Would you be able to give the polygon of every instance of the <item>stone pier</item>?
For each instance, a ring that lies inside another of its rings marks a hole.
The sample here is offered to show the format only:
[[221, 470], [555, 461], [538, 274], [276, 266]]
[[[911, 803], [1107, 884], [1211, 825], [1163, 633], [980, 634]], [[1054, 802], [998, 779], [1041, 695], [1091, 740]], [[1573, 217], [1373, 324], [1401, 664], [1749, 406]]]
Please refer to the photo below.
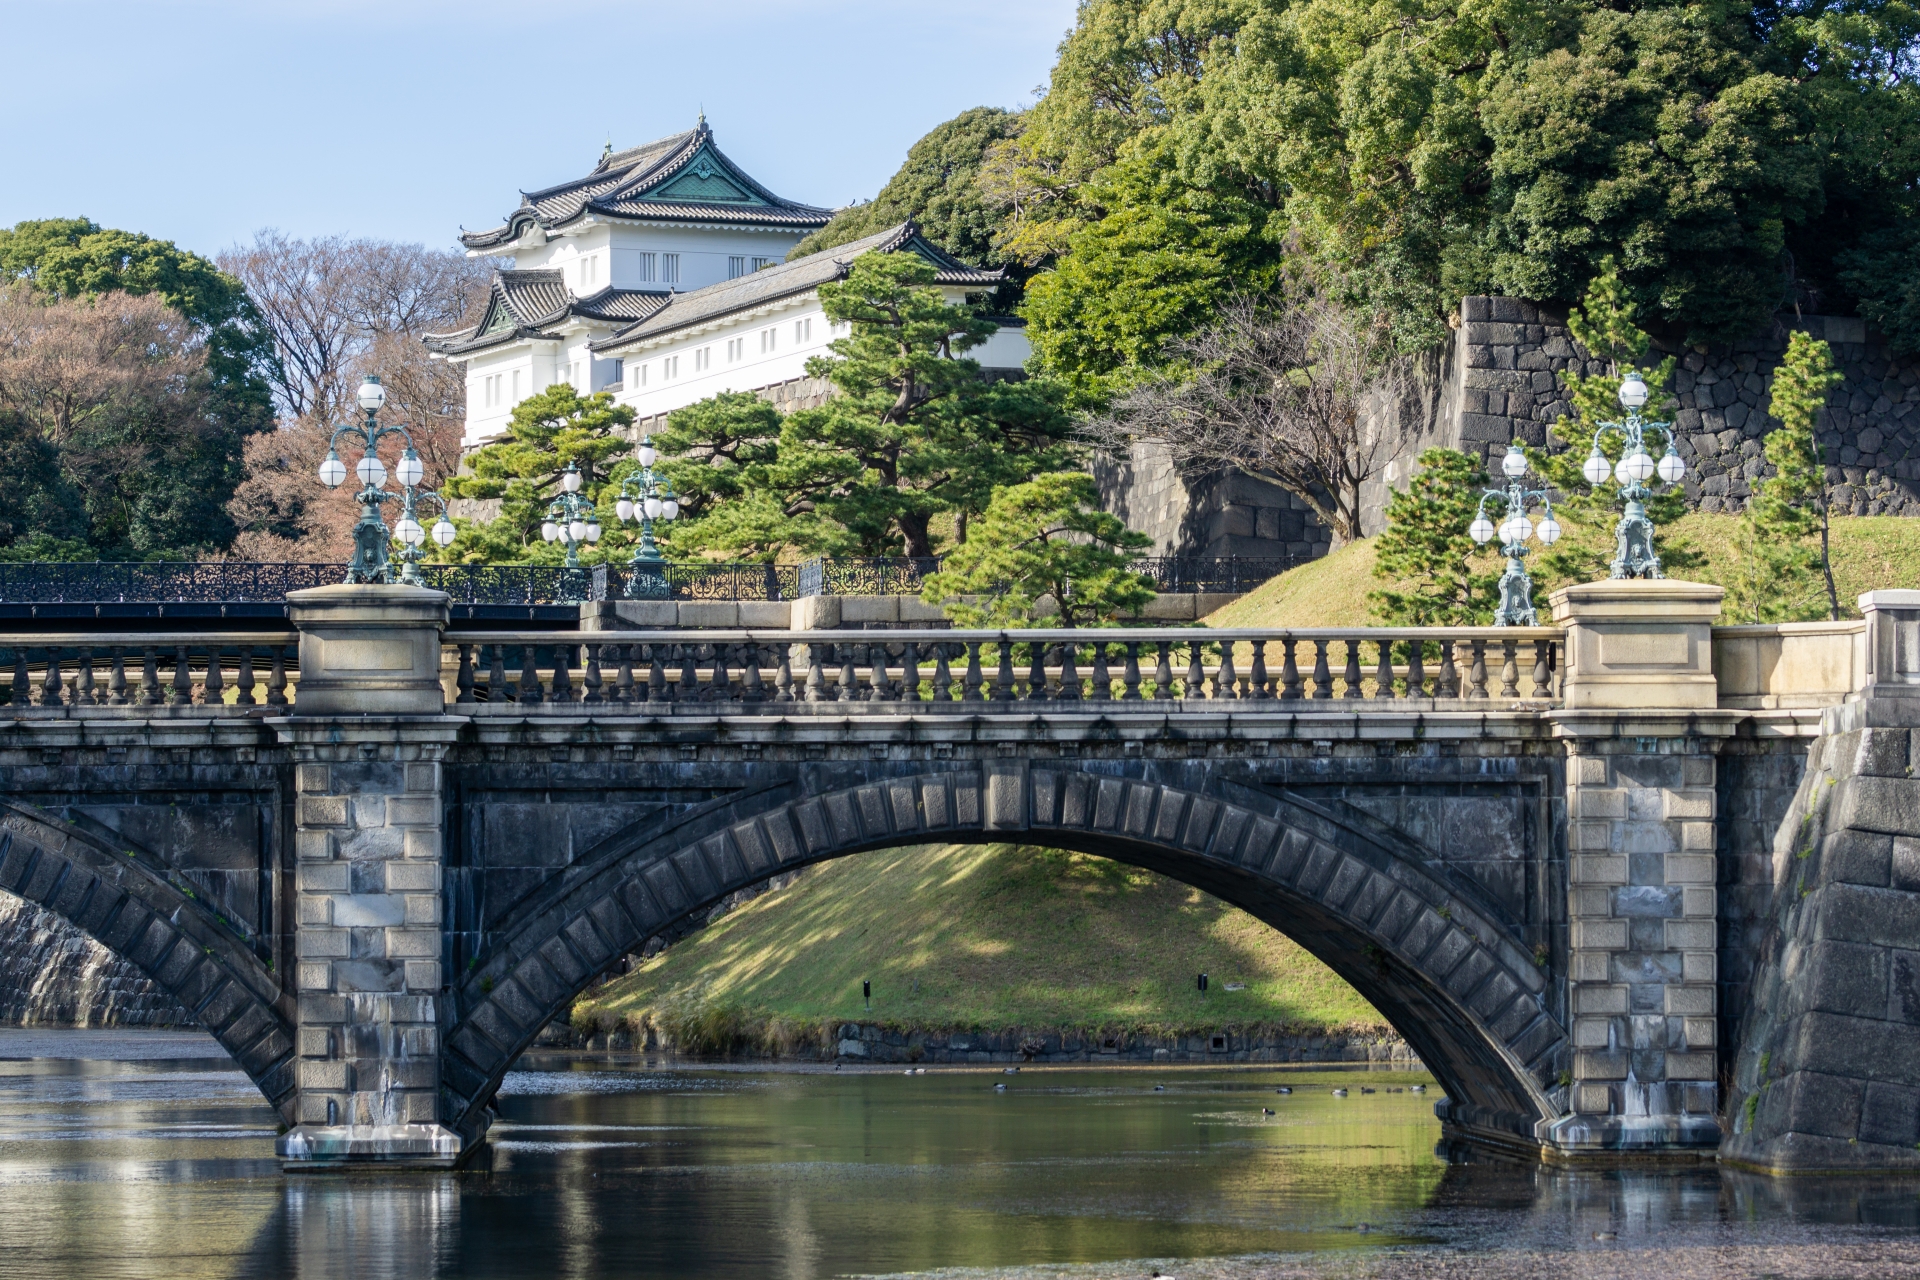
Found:
[[443, 986], [443, 887], [442, 761], [460, 722], [441, 714], [440, 635], [448, 616], [444, 594], [405, 587], [340, 586], [297, 593], [289, 599], [301, 636], [302, 687], [293, 715], [273, 725], [295, 759], [295, 850], [297, 1121], [276, 1146], [285, 1168], [296, 1169], [350, 1162], [450, 1168], [464, 1144], [440, 1121], [440, 1003]]

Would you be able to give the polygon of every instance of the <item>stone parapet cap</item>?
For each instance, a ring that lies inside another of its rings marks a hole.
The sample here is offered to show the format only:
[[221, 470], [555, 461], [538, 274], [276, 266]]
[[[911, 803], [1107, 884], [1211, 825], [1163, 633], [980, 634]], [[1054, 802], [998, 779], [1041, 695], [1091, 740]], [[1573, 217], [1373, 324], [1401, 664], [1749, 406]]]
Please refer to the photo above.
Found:
[[444, 592], [410, 585], [338, 584], [287, 593], [288, 615], [296, 627], [318, 623], [370, 626], [393, 625], [447, 625], [450, 597]]
[[1719, 614], [1725, 588], [1716, 585], [1667, 579], [1620, 579], [1568, 585], [1555, 590], [1549, 597], [1556, 624], [1569, 625], [1605, 620], [1711, 624]]

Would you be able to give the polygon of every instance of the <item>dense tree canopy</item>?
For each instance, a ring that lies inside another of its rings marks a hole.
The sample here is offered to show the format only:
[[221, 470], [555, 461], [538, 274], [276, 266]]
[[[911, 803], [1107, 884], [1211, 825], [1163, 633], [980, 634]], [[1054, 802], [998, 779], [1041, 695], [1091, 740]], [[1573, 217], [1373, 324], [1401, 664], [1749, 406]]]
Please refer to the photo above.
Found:
[[76, 218], [23, 222], [0, 233], [0, 461], [14, 482], [7, 528], [0, 535], [10, 555], [128, 558], [206, 555], [227, 549], [236, 531], [224, 503], [241, 476], [246, 439], [273, 425], [268, 380], [273, 358], [244, 287], [212, 263], [165, 241]]
[[[1048, 92], [1016, 137], [995, 145], [983, 182], [1006, 211], [1005, 249], [1051, 269], [1029, 287], [1036, 348], [1067, 372], [1118, 332], [1101, 301], [1118, 277], [1107, 257], [1172, 252], [1189, 273], [1178, 285], [1190, 297], [1210, 292], [1192, 224], [1174, 213], [1196, 199], [1244, 205], [1237, 254], [1219, 256], [1213, 289], [1297, 252], [1333, 268], [1409, 349], [1437, 343], [1461, 294], [1487, 291], [1571, 304], [1611, 255], [1635, 314], [1698, 341], [1747, 335], [1782, 305], [1861, 311], [1908, 349], [1920, 347], [1920, 96], [1913, 79], [1920, 10], [1900, 0], [1792, 3], [1686, 0], [1639, 4], [1541, 0], [1088, 0], [1061, 51]], [[1150, 343], [1113, 351], [1119, 366], [1153, 360]], [[1150, 294], [1147, 311], [1181, 322]]]

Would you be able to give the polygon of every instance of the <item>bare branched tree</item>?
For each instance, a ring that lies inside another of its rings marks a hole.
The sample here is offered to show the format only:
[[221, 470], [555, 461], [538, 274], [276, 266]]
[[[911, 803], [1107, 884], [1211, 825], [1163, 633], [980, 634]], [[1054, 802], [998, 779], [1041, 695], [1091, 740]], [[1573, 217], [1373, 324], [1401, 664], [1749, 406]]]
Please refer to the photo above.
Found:
[[1083, 434], [1095, 447], [1124, 456], [1136, 442], [1161, 446], [1183, 472], [1202, 474], [1232, 469], [1273, 483], [1307, 503], [1340, 545], [1361, 536], [1361, 489], [1386, 463], [1411, 374], [1408, 361], [1393, 352], [1386, 329], [1317, 290], [1298, 286], [1277, 297], [1238, 296], [1223, 305], [1210, 326], [1173, 343], [1167, 352], [1178, 372], [1121, 395], [1109, 413], [1088, 423]]
[[275, 391], [282, 413], [280, 430], [247, 442], [247, 475], [229, 508], [242, 530], [234, 553], [251, 558], [341, 559], [351, 547], [350, 530], [357, 511], [349, 492], [324, 490], [313, 475], [334, 426], [358, 416], [353, 397], [361, 377], [377, 373], [389, 392], [383, 422], [406, 425], [426, 464], [425, 486], [432, 488], [457, 469], [465, 411], [462, 369], [431, 358], [420, 339], [427, 332], [453, 329], [484, 301], [491, 273], [488, 263], [419, 245], [339, 238], [297, 240], [267, 229], [253, 243], [221, 257], [222, 267], [242, 279], [273, 332], [281, 367]]

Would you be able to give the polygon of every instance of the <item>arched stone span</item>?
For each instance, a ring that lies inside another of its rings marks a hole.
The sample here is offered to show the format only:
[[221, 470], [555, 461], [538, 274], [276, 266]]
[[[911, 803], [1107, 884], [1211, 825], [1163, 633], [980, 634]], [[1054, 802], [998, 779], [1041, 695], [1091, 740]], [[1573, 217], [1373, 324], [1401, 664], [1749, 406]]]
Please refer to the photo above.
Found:
[[295, 1091], [294, 1040], [275, 977], [234, 932], [219, 923], [210, 910], [148, 866], [73, 825], [12, 802], [0, 801], [0, 889], [40, 905], [137, 967], [183, 1006], [219, 1041], [284, 1118], [291, 1121]]
[[1446, 1118], [1461, 1129], [1531, 1143], [1538, 1124], [1561, 1114], [1548, 1095], [1567, 1057], [1567, 1036], [1551, 1008], [1546, 970], [1472, 886], [1442, 873], [1375, 825], [1347, 819], [1305, 799], [1219, 781], [1174, 786], [1146, 767], [1126, 778], [1005, 761], [984, 768], [906, 776], [809, 796], [789, 780], [695, 810], [675, 822], [630, 830], [554, 881], [461, 983], [443, 1065], [444, 1115], [470, 1138], [484, 1129], [483, 1109], [514, 1059], [596, 974], [675, 920], [779, 871], [862, 851], [937, 841], [1025, 841], [1112, 857], [1176, 878], [1239, 906], [1301, 943], [1369, 998], [1413, 1046], [1448, 1091]]

